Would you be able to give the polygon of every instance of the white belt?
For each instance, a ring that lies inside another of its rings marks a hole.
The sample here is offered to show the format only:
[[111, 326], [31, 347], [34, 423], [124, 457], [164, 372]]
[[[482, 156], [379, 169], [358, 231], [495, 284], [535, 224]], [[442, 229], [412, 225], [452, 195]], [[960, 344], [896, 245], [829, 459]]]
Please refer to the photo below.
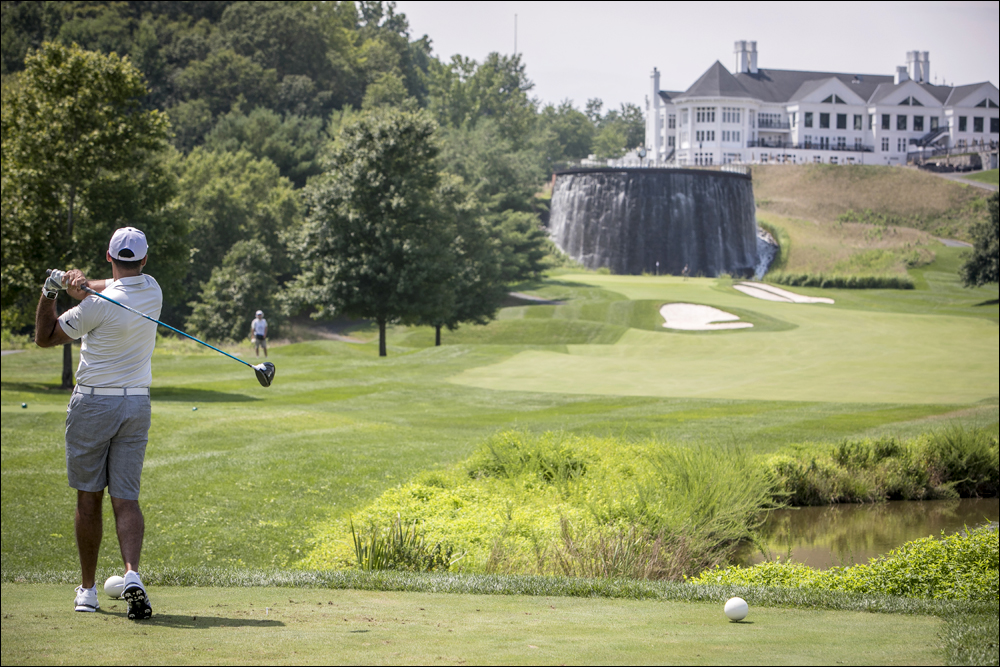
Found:
[[142, 395], [149, 396], [149, 387], [132, 387], [128, 388], [118, 387], [94, 387], [82, 385], [77, 385], [74, 390], [74, 393], [103, 396], [138, 396]]

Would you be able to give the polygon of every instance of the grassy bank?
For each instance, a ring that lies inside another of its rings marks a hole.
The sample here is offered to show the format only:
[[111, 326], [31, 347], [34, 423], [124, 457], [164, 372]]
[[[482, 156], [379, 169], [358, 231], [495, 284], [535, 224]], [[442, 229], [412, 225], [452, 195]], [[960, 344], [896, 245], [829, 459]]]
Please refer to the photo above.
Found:
[[935, 236], [968, 240], [968, 230], [971, 224], [986, 217], [985, 200], [989, 192], [910, 168], [857, 165], [800, 165], [796, 166], [764, 165], [753, 167], [754, 192], [759, 213], [806, 220], [820, 226], [836, 226], [838, 218], [849, 211], [859, 212], [869, 210], [887, 219], [889, 225], [920, 230]]

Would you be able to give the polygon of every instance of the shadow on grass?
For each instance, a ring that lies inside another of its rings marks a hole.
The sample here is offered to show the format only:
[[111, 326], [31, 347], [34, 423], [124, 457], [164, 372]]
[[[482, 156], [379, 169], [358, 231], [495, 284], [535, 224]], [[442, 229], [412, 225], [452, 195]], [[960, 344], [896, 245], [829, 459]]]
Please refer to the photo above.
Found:
[[[168, 614], [154, 614], [151, 618], [136, 622], [138, 627], [150, 625], [183, 629], [207, 629], [231, 627], [256, 627], [260, 628], [277, 627], [285, 627], [285, 622], [268, 619], [233, 618], [210, 616], [199, 616]], [[101, 613], [124, 617], [126, 613], [106, 612], [101, 609]]]
[[975, 304], [975, 307], [988, 306], [996, 305], [1000, 304], [1000, 299], [992, 299], [994, 300], [989, 300], [981, 302], [982, 303]]
[[151, 389], [151, 400], [204, 403], [239, 402], [255, 402], [263, 399], [242, 394], [199, 389], [166, 387], [156, 387]]

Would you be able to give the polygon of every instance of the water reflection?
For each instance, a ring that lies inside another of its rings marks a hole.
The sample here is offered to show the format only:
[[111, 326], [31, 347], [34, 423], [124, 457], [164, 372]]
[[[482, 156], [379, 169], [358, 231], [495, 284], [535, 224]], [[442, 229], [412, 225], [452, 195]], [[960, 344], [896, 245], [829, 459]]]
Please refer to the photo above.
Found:
[[883, 554], [910, 540], [959, 531], [966, 525], [970, 527], [1000, 519], [1000, 498], [927, 501], [894, 501], [876, 504], [846, 504], [781, 510], [773, 513], [761, 531], [767, 557], [759, 547], [746, 547], [738, 559], [744, 564], [754, 564], [779, 557], [783, 561], [790, 557], [795, 561], [819, 568], [868, 562], [870, 558]]

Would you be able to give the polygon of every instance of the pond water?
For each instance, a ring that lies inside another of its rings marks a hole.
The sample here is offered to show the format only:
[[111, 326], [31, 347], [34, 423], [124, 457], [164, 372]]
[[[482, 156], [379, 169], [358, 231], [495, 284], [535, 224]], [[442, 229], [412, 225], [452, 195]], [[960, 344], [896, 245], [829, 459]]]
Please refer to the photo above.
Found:
[[817, 568], [867, 563], [870, 558], [884, 554], [906, 542], [928, 536], [940, 537], [942, 531], [950, 533], [1000, 519], [1000, 498], [925, 501], [893, 501], [875, 504], [849, 504], [785, 509], [773, 512], [761, 530], [767, 556], [757, 547], [746, 547], [737, 559], [744, 564], [754, 564], [779, 557], [783, 561], [789, 559]]

